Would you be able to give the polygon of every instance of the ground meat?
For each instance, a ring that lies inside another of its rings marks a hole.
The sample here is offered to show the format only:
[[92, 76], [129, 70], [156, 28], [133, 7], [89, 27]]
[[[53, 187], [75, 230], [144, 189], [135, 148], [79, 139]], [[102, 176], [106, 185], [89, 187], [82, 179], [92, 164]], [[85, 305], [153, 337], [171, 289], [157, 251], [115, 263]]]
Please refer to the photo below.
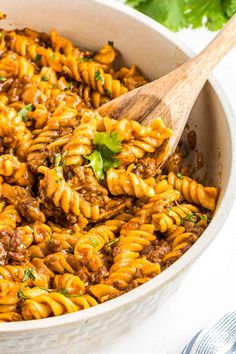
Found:
[[22, 239], [20, 235], [17, 231], [7, 229], [5, 230], [1, 230], [0, 233], [0, 265], [8, 264], [9, 260], [11, 260], [15, 262], [26, 262], [28, 259], [29, 255], [28, 251], [25, 246], [22, 242]]
[[139, 159], [139, 161], [137, 166], [135, 169], [134, 173], [144, 179], [151, 177], [155, 177], [158, 171], [157, 159], [156, 159], [152, 157], [146, 157]]
[[42, 223], [46, 220], [44, 215], [40, 209], [39, 207], [39, 203], [38, 199], [32, 197], [28, 190], [22, 187], [18, 186], [12, 186], [5, 183], [2, 187], [2, 195], [10, 204], [14, 205], [18, 212], [30, 222], [37, 222]]
[[184, 224], [184, 225], [186, 232], [191, 232], [193, 233], [198, 237], [204, 232], [205, 228], [204, 226], [198, 226], [193, 223], [194, 222], [189, 221], [185, 221]]
[[146, 256], [147, 260], [148, 260], [154, 263], [161, 263], [164, 256], [169, 252], [170, 252], [171, 247], [170, 247], [169, 243], [163, 240], [154, 240], [151, 245], [147, 246], [141, 253], [141, 254]]

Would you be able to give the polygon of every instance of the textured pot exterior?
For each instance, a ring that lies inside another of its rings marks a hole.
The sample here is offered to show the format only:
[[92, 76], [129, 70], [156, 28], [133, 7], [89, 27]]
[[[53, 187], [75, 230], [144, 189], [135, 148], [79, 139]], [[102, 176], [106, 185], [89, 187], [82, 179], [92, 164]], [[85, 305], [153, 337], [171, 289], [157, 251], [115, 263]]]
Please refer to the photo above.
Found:
[[[176, 289], [193, 262], [198, 258], [215, 237], [226, 218], [232, 205], [236, 191], [236, 183], [233, 178], [236, 172], [234, 150], [236, 151], [236, 129], [233, 113], [222, 91], [213, 78], [205, 86], [196, 103], [191, 113], [189, 124], [197, 133], [197, 147], [204, 157], [205, 165], [201, 172], [209, 183], [213, 183], [221, 186], [221, 194], [218, 208], [211, 224], [194, 246], [179, 260], [167, 270], [154, 279], [125, 295], [93, 308], [75, 313], [42, 320], [0, 324], [0, 353], [4, 354], [47, 353], [88, 353], [93, 351], [94, 346], [99, 346], [123, 332], [150, 314], [167, 299]], [[79, 45], [91, 49], [97, 49], [109, 40], [113, 40], [117, 49], [122, 53], [122, 61], [129, 64], [134, 63], [140, 67], [146, 76], [152, 79], [163, 75], [179, 65], [192, 55], [191, 51], [170, 32], [150, 19], [128, 8], [109, 0], [31, 0], [29, 5], [29, 0], [1, 0], [1, 10], [8, 14], [8, 19], [0, 24], [2, 28], [16, 28], [30, 27], [38, 30], [47, 31], [53, 28]], [[194, 161], [194, 156], [190, 155], [189, 159]], [[182, 137], [185, 139], [188, 128]]]

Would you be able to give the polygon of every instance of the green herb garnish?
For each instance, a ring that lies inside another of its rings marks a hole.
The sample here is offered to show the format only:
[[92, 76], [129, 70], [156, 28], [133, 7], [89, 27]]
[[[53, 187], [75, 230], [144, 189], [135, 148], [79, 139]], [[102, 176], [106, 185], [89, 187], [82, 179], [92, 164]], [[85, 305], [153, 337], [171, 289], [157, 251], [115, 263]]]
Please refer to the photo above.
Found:
[[35, 280], [36, 278], [34, 274], [33, 273], [34, 269], [33, 268], [29, 268], [24, 270], [24, 275], [22, 281], [24, 282], [29, 279]]
[[90, 166], [92, 168], [97, 178], [101, 180], [104, 179], [103, 162], [102, 156], [101, 155], [99, 151], [95, 150], [91, 155], [87, 156], [84, 157], [90, 161], [91, 162], [87, 165]]
[[33, 104], [29, 104], [27, 105], [21, 109], [18, 113], [18, 116], [21, 116], [23, 121], [25, 122], [28, 121], [28, 115], [27, 117], [28, 112], [29, 112], [33, 110]]
[[1, 82], [5, 82], [7, 80], [6, 77], [2, 76], [0, 76], [0, 80]]
[[69, 82], [66, 87], [66, 89], [65, 87], [63, 91], [67, 91], [71, 89], [72, 85], [72, 84], [73, 83]]
[[42, 56], [38, 54], [37, 54], [33, 60], [35, 61], [35, 62], [40, 60]]
[[29, 300], [29, 297], [25, 295], [24, 294], [22, 289], [19, 289], [18, 293], [17, 294], [19, 299], [23, 301], [27, 300], [28, 298]]
[[208, 218], [206, 215], [200, 215], [200, 219], [202, 220], [206, 220], [207, 222]]
[[189, 27], [196, 28], [204, 25], [210, 30], [219, 30], [228, 19], [236, 13], [236, 0], [158, 0], [127, 0], [124, 2], [164, 25], [173, 31], [177, 31], [183, 28]]
[[104, 173], [108, 171], [110, 168], [114, 168], [120, 166], [120, 161], [116, 157], [117, 153], [121, 152], [121, 140], [116, 132], [109, 133], [111, 132], [97, 132], [92, 142], [96, 145], [97, 149], [93, 151], [91, 155], [84, 157], [90, 161], [90, 164], [87, 166], [91, 166], [97, 178], [101, 180], [104, 179]]
[[84, 295], [78, 294], [70, 294], [68, 289], [57, 289], [57, 292], [69, 298], [80, 297]]
[[103, 86], [105, 82], [105, 80], [103, 76], [102, 76], [99, 70], [98, 69], [95, 73], [95, 76], [94, 77], [96, 81], [100, 81]]
[[46, 76], [43, 76], [42, 79], [42, 81], [48, 82], [49, 80], [50, 79]]
[[84, 58], [80, 58], [80, 62], [88, 62], [94, 60], [92, 58], [86, 57], [82, 57]]
[[176, 174], [179, 179], [183, 179], [185, 177], [180, 173], [178, 173]]

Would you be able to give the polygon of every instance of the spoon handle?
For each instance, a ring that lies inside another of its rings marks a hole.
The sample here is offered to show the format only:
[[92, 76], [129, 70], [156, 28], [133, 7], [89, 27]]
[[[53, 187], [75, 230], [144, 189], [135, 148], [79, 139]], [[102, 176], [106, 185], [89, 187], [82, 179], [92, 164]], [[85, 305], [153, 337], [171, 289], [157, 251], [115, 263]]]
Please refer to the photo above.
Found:
[[201, 66], [202, 71], [202, 75], [207, 77], [209, 74], [222, 59], [236, 44], [236, 14], [231, 19], [218, 34], [208, 45], [205, 49], [204, 49], [193, 59], [186, 63], [186, 68], [191, 65], [192, 76], [194, 73], [193, 62], [196, 68], [195, 74], [199, 76], [199, 66]]

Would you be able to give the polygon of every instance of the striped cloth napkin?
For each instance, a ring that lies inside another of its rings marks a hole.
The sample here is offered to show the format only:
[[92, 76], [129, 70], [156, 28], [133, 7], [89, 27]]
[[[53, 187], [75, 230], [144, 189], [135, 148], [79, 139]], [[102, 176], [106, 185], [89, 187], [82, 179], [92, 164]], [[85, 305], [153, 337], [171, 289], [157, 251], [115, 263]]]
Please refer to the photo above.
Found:
[[196, 334], [190, 342], [184, 349], [181, 354], [236, 354], [236, 311], [227, 314], [216, 322], [210, 325]]

